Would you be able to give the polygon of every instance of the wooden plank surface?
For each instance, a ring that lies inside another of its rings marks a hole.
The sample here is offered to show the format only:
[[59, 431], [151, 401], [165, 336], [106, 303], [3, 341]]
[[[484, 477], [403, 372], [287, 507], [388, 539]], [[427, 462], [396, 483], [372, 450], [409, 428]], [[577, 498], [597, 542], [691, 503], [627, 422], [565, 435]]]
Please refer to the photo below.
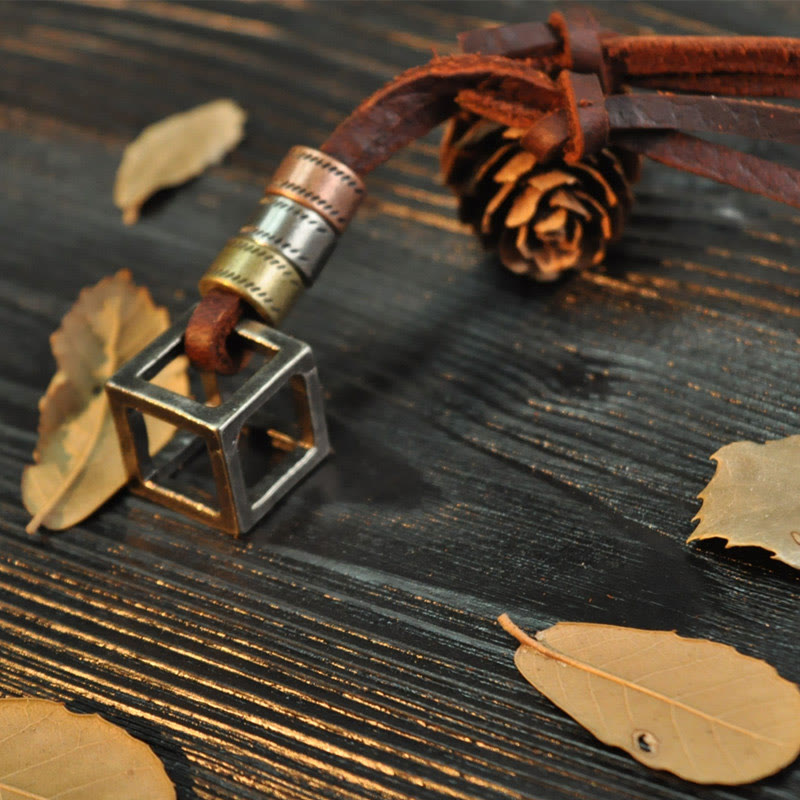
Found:
[[[265, 179], [291, 144], [318, 144], [355, 103], [400, 70], [451, 49], [456, 32], [485, 22], [545, 18], [552, 5], [503, 2], [183, 2], [103, 0], [0, 3], [0, 280], [2, 460], [0, 578], [0, 691], [66, 700], [74, 709], [98, 711], [154, 746], [183, 798], [535, 798], [539, 800], [791, 800], [800, 796], [800, 763], [752, 787], [698, 787], [647, 769], [598, 742], [528, 686], [513, 668], [513, 643], [493, 622], [504, 610], [531, 631], [565, 619], [665, 629], [726, 642], [800, 681], [798, 574], [754, 549], [725, 550], [721, 543], [685, 544], [715, 449], [737, 439], [765, 440], [796, 433], [800, 323], [800, 215], [792, 209], [650, 164], [644, 173], [632, 222], [603, 269], [542, 288], [510, 276], [455, 221], [454, 202], [437, 178], [436, 135], [401, 153], [369, 179], [370, 198], [317, 286], [302, 302], [285, 327], [313, 345], [324, 382], [335, 455], [248, 537], [237, 542], [123, 493], [80, 526], [59, 535], [26, 536], [18, 480], [34, 446], [38, 400], [54, 369], [47, 338], [82, 287], [125, 266], [176, 314], [193, 301], [197, 277], [257, 202]], [[219, 168], [150, 204], [137, 227], [124, 228], [110, 200], [113, 177], [124, 144], [152, 120], [218, 96], [232, 96], [250, 112], [246, 141]], [[797, 3], [595, 4], [603, 23], [626, 32], [800, 34]]]

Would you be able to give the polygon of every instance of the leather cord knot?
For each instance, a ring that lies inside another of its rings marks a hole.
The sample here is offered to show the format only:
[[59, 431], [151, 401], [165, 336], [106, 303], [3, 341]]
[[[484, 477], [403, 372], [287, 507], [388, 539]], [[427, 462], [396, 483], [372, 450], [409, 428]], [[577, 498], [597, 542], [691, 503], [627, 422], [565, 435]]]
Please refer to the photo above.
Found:
[[606, 59], [601, 39], [601, 29], [594, 16], [588, 9], [572, 8], [563, 13], [553, 11], [548, 20], [549, 25], [559, 37], [561, 44], [561, 53], [557, 60], [563, 68], [576, 73], [594, 74], [599, 78], [603, 91], [608, 93], [613, 90], [612, 73]]
[[562, 96], [561, 108], [544, 114], [529, 127], [520, 143], [541, 162], [560, 156], [569, 163], [575, 163], [583, 157], [597, 152], [609, 143], [610, 123], [605, 104], [606, 95], [613, 91], [613, 75], [603, 47], [602, 38], [618, 34], [602, 31], [596, 19], [588, 9], [572, 8], [564, 12], [553, 12], [546, 23], [557, 43], [555, 48], [549, 43], [540, 25], [523, 24], [473, 31], [460, 37], [462, 48], [471, 52], [501, 52], [506, 56], [531, 58], [535, 52], [542, 58], [550, 56], [557, 73], [555, 80]]
[[576, 73], [563, 69], [556, 81], [562, 93], [564, 107], [546, 115], [532, 125], [521, 139], [521, 144], [542, 163], [560, 155], [567, 163], [574, 163], [589, 155], [597, 152], [608, 144], [611, 126], [606, 104], [606, 98], [598, 75]]

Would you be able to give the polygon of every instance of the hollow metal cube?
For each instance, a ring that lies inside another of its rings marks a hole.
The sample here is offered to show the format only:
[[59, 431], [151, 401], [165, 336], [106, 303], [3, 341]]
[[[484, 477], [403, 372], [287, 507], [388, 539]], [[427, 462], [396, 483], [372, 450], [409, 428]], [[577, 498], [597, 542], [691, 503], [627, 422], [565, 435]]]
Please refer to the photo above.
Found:
[[[151, 383], [151, 379], [183, 352], [183, 337], [189, 314], [122, 367], [105, 385], [119, 437], [125, 463], [134, 491], [154, 501], [236, 536], [248, 530], [330, 453], [321, 387], [310, 346], [259, 322], [249, 320], [238, 323], [235, 332], [244, 345], [269, 359], [227, 398], [221, 400], [214, 378], [204, 375], [207, 403], [181, 395]], [[294, 452], [276, 476], [268, 476], [248, 490], [238, 445], [243, 429], [278, 391], [290, 386], [301, 433], [296, 439], [277, 433], [279, 449]], [[204, 442], [214, 479], [217, 507], [164, 484], [163, 478], [175, 473], [198, 448]], [[166, 463], [157, 464], [149, 452], [144, 413], [177, 427], [176, 439], [191, 437]]]

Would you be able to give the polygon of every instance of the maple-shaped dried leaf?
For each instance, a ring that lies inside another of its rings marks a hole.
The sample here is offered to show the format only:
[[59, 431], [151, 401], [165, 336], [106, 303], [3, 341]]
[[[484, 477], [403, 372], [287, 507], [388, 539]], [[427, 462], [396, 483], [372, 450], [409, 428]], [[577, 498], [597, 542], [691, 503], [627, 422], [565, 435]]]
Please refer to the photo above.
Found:
[[243, 137], [246, 113], [231, 99], [219, 99], [173, 115], [147, 126], [126, 148], [116, 176], [114, 191], [114, 202], [123, 212], [123, 221], [129, 225], [137, 221], [141, 207], [150, 196], [162, 189], [179, 185], [198, 175], [208, 167], [220, 161]]
[[[50, 340], [58, 369], [40, 403], [39, 439], [34, 454], [35, 464], [25, 468], [22, 478], [22, 495], [25, 506], [33, 517], [26, 529], [32, 533], [41, 525], [56, 530], [74, 526], [97, 508], [126, 483], [127, 477], [110, 409], [103, 387], [107, 379], [122, 365], [170, 325], [167, 309], [155, 306], [147, 290], [134, 285], [126, 269], [83, 291]], [[182, 357], [169, 365], [152, 381], [182, 395], [190, 394], [186, 360]], [[146, 421], [151, 453], [155, 453], [169, 441], [175, 429], [167, 423], [148, 417]]]
[[175, 791], [161, 763], [148, 746], [132, 737], [124, 730], [106, 721], [96, 714], [77, 714], [52, 701], [28, 698], [8, 698], [0, 700], [0, 796], [4, 800], [54, 800], [60, 798], [77, 800], [175, 800]]
[[559, 623], [530, 638], [503, 614], [498, 622], [521, 643], [514, 660], [522, 675], [549, 699], [606, 744], [619, 747], [650, 768], [666, 770], [695, 783], [739, 784], [752, 782], [780, 770], [800, 755], [800, 692], [796, 685], [780, 677], [768, 663], [739, 653], [729, 646], [700, 639], [683, 638], [670, 631], [655, 631], [585, 623]]
[[702, 506], [694, 520], [700, 523], [689, 538], [688, 542], [717, 537], [727, 539], [727, 546], [757, 546], [772, 552], [776, 558], [800, 570], [800, 456], [800, 434], [762, 444], [746, 441], [735, 442], [721, 448], [710, 457], [718, 463], [715, 474], [700, 495]]

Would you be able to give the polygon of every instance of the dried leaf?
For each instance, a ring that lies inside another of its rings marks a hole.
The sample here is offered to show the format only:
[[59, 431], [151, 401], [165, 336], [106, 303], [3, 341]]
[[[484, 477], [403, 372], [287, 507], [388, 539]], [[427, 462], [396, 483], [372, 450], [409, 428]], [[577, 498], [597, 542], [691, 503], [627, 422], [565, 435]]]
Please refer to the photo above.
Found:
[[800, 434], [762, 444], [743, 440], [724, 446], [710, 457], [717, 462], [717, 469], [712, 479], [699, 496], [704, 503], [694, 520], [701, 521], [687, 541], [719, 537], [729, 540], [727, 546], [757, 546], [772, 552], [776, 558], [800, 570], [800, 471], [796, 468], [800, 457]]
[[646, 766], [669, 771], [694, 782], [732, 785], [751, 782], [770, 775], [792, 762], [800, 752], [800, 691], [765, 662], [739, 653], [732, 647], [700, 639], [687, 639], [668, 631], [654, 631], [584, 623], [559, 623], [530, 638], [503, 614], [498, 622], [521, 643], [514, 660], [524, 678], [606, 744], [620, 747]]
[[[77, 524], [125, 484], [127, 480], [115, 429], [103, 386], [108, 378], [122, 365], [170, 325], [167, 309], [155, 306], [147, 290], [135, 286], [128, 271], [124, 270], [83, 291], [51, 338], [51, 345], [58, 369], [39, 405], [40, 415], [39, 438], [34, 455], [35, 464], [25, 468], [22, 478], [22, 500], [33, 517], [26, 529], [32, 534], [40, 525], [57, 530]], [[181, 358], [168, 365], [153, 382], [184, 395], [190, 394], [185, 360]], [[149, 416], [146, 421], [151, 453], [157, 452], [172, 437], [173, 427]]]
[[209, 166], [218, 162], [242, 139], [246, 113], [231, 99], [219, 99], [180, 113], [174, 114], [145, 128], [134, 141], [127, 146], [117, 172], [114, 190], [114, 202], [123, 212], [124, 224], [132, 224], [137, 221], [141, 207], [148, 198], [158, 190], [178, 185], [196, 176]]
[[127, 732], [95, 715], [71, 713], [61, 704], [45, 700], [24, 698], [0, 700], [0, 796], [4, 800], [53, 800], [58, 797], [75, 800], [175, 800], [175, 791], [161, 763], [148, 746], [130, 736]]

